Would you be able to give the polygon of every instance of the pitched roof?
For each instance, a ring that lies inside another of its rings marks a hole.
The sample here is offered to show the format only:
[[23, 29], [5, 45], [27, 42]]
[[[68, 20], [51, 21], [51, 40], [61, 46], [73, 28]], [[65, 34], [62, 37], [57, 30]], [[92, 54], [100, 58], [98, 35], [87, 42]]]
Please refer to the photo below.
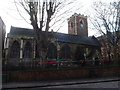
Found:
[[8, 37], [21, 36], [29, 36], [33, 37], [34, 35], [34, 30], [33, 29], [29, 29], [25, 28], [15, 27], [11, 26], [10, 33], [8, 33]]
[[[68, 34], [58, 33], [54, 33], [54, 35], [58, 42], [68, 43], [81, 44], [89, 45], [96, 46], [100, 46], [100, 45], [96, 40], [91, 37], [83, 37], [76, 35]], [[34, 30], [32, 29], [23, 28], [15, 27], [11, 27], [10, 34], [9, 32], [8, 37], [13, 37], [18, 36], [22, 37], [23, 36], [29, 36], [34, 37]], [[53, 33], [49, 32], [49, 36], [50, 35]]]
[[101, 45], [97, 42], [96, 41], [96, 40], [91, 37], [85, 37], [87, 36], [83, 37], [76, 35], [66, 34], [60, 33], [56, 33], [55, 36], [57, 38], [58, 42], [70, 43], [81, 44], [85, 44], [90, 45], [99, 46]]

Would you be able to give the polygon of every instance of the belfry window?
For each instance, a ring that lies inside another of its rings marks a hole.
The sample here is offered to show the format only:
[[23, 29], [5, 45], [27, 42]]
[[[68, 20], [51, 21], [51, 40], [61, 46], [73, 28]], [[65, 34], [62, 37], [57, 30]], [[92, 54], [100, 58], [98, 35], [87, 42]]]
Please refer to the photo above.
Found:
[[84, 24], [82, 20], [80, 22], [80, 27], [83, 28], [84, 26]]
[[73, 28], [73, 22], [71, 22], [71, 28]]

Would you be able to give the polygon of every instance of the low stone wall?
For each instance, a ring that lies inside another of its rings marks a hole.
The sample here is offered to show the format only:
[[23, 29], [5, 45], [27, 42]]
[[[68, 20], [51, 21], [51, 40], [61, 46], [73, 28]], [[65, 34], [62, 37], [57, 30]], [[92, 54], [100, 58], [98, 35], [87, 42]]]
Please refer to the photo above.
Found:
[[120, 76], [120, 67], [107, 67], [105, 68], [100, 68], [97, 70], [98, 76], [104, 76], [102, 77], [109, 76]]
[[79, 78], [95, 77], [99, 77], [110, 76], [116, 76], [120, 75], [120, 67], [102, 67], [98, 68], [88, 68], [76, 69], [66, 70], [62, 70], [46, 71], [10, 71], [12, 72], [8, 71], [2, 73], [5, 75], [7, 75], [7, 81], [9, 82], [13, 82], [28, 81], [33, 81], [48, 80], [63, 79]]

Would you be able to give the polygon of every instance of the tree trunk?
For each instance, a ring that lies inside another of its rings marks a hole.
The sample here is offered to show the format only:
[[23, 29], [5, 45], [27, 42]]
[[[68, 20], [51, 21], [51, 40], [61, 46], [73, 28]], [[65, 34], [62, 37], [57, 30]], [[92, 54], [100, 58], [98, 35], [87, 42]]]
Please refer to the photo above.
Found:
[[109, 49], [108, 47], [108, 52], [109, 64], [111, 61], [111, 54], [110, 56], [111, 52], [111, 47], [112, 46], [108, 45]]
[[[36, 35], [39, 35], [39, 36], [36, 36], [36, 43], [37, 43], [37, 48], [38, 50], [37, 50], [39, 54], [39, 57], [40, 57], [40, 64], [42, 68], [45, 68], [46, 65], [43, 62], [47, 62], [47, 46], [48, 46], [48, 36], [46, 35], [46, 32], [44, 33], [42, 31], [39, 32], [39, 31], [37, 33], [40, 33]], [[45, 34], [45, 35], [44, 35]]]

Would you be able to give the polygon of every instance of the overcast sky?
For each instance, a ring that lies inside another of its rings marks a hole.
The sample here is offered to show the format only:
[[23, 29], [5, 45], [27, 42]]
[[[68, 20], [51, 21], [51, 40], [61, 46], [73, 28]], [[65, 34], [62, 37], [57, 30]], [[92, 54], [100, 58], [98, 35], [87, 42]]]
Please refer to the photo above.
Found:
[[[32, 26], [23, 20], [17, 11], [14, 3], [14, 0], [1, 0], [0, 5], [0, 15], [2, 18], [6, 26], [6, 28], [7, 34], [10, 30], [10, 26], [13, 26], [27, 28], [32, 28]], [[86, 15], [90, 15], [90, 14], [92, 10], [91, 6], [93, 3], [94, 2], [99, 0], [78, 0], [76, 1], [80, 3], [76, 3], [75, 5], [77, 5], [81, 8], [78, 10], [76, 10], [71, 13], [78, 13], [78, 14], [80, 13]], [[89, 32], [89, 36], [94, 35], [98, 34], [97, 33], [96, 31], [91, 29], [92, 27], [91, 28], [91, 24], [88, 18], [88, 25], [89, 29], [88, 27]], [[66, 33], [67, 33], [68, 28], [66, 27], [68, 27], [67, 24], [67, 17], [64, 25], [59, 31], [59, 32]], [[111, 1], [115, 1], [113, 0], [100, 0], [100, 1], [104, 2], [108, 2], [107, 3]], [[28, 15], [24, 15], [25, 17], [28, 21], [29, 23], [29, 17]], [[22, 12], [22, 14], [27, 14], [24, 12]]]

